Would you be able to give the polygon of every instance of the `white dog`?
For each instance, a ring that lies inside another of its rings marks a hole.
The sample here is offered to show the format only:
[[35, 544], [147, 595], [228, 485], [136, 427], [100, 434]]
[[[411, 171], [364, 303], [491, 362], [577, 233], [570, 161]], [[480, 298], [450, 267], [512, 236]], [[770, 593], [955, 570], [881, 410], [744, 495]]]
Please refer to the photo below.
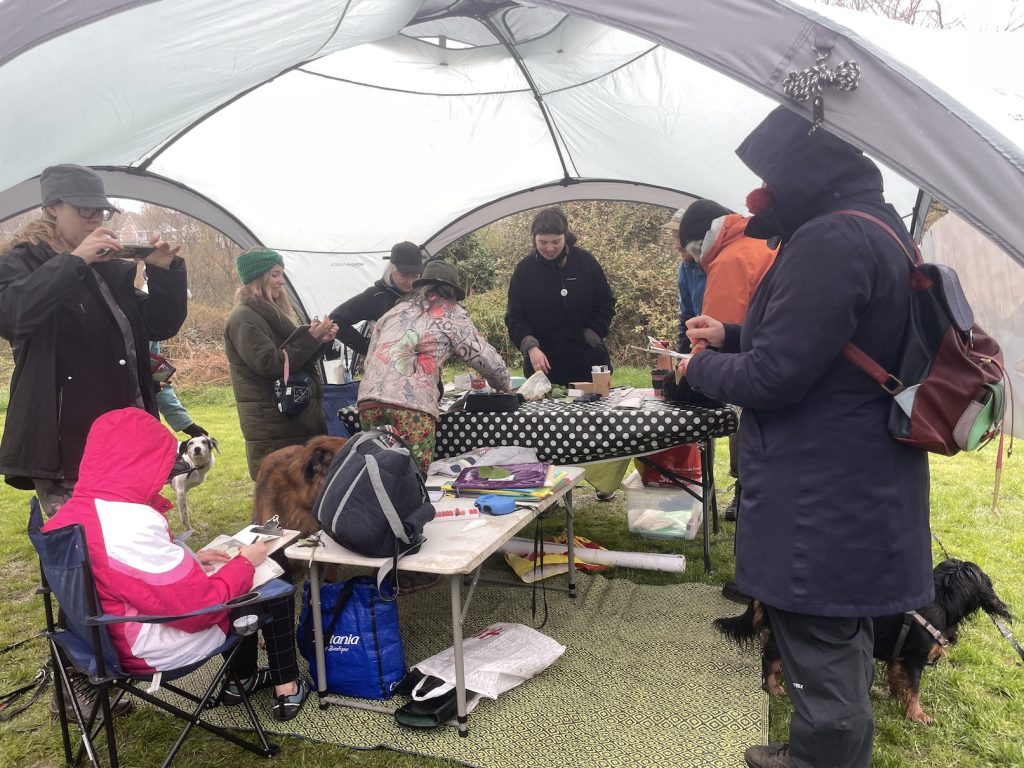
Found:
[[190, 466], [189, 472], [171, 477], [170, 483], [175, 492], [183, 526], [183, 532], [177, 538], [183, 542], [192, 532], [186, 498], [188, 491], [203, 482], [215, 463], [214, 451], [220, 452], [216, 438], [201, 435], [180, 443], [178, 457]]

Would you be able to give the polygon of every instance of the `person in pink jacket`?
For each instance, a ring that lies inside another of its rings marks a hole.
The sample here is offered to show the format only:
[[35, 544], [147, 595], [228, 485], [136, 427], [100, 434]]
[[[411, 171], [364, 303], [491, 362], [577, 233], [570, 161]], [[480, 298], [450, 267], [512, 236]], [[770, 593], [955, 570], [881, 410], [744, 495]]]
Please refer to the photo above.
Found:
[[[44, 532], [75, 524], [83, 525], [102, 611], [119, 616], [180, 614], [227, 601], [252, 589], [254, 568], [267, 557], [266, 544], [245, 545], [234, 559], [214, 549], [193, 552], [172, 538], [166, 515], [172, 504], [159, 495], [175, 459], [177, 444], [171, 432], [146, 411], [130, 407], [105, 413], [91, 425], [73, 495], [43, 527]], [[229, 630], [229, 614], [225, 611], [160, 624], [124, 623], [109, 625], [112, 643], [125, 672], [147, 674], [181, 667], [206, 658], [225, 641]], [[257, 635], [244, 637], [234, 667], [248, 694], [273, 685], [274, 698], [270, 713], [277, 720], [287, 720], [297, 715], [309, 693], [308, 683], [299, 677], [294, 648], [294, 607], [289, 597], [269, 603], [272, 619], [262, 630], [271, 667], [257, 668]], [[228, 682], [221, 693], [221, 702], [230, 705], [242, 702], [236, 685]], [[218, 561], [224, 565], [212, 575], [207, 570]]]

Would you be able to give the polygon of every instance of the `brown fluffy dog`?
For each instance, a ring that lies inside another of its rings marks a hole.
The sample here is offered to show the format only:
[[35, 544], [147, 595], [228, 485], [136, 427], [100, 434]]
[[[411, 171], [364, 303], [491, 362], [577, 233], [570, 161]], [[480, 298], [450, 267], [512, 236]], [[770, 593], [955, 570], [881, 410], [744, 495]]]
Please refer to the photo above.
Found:
[[319, 530], [321, 526], [311, 510], [332, 460], [339, 449], [347, 442], [346, 438], [323, 435], [312, 438], [302, 445], [285, 447], [270, 454], [260, 464], [255, 484], [253, 520], [261, 524], [278, 514], [280, 527], [298, 530], [305, 534]]

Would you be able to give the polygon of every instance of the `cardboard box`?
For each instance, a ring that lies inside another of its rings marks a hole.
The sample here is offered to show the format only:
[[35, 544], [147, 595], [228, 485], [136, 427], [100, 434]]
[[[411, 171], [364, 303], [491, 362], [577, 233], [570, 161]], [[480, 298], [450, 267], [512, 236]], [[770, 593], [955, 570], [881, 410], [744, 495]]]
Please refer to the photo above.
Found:
[[590, 394], [594, 392], [594, 383], [587, 381], [583, 381], [579, 382], [569, 382], [569, 388], [581, 391], [584, 394]]

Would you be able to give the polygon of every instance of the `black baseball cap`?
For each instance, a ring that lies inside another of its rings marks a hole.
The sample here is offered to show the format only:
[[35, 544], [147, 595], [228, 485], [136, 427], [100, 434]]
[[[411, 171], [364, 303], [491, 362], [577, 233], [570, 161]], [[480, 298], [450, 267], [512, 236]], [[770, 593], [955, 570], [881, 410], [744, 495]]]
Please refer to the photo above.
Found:
[[422, 273], [424, 268], [421, 248], [410, 241], [404, 241], [394, 245], [388, 258], [398, 271], [407, 275], [418, 275]]

